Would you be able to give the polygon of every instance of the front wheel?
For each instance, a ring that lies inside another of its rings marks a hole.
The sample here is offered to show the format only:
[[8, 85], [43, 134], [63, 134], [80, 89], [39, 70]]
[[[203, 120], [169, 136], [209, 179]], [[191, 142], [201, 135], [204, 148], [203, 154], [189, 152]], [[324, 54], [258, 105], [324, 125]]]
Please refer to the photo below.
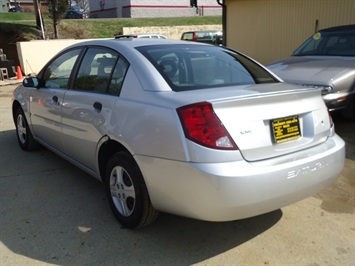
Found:
[[107, 165], [105, 180], [105, 187], [110, 207], [117, 219], [124, 227], [131, 228], [141, 228], [146, 226], [153, 222], [158, 217], [158, 211], [154, 209], [150, 201], [149, 195], [142, 175], [138, 166], [131, 155], [126, 152], [118, 152], [112, 156]]
[[28, 124], [23, 111], [21, 108], [18, 108], [15, 114], [16, 129], [17, 137], [20, 147], [24, 150], [33, 150], [39, 147], [40, 145], [34, 140]]

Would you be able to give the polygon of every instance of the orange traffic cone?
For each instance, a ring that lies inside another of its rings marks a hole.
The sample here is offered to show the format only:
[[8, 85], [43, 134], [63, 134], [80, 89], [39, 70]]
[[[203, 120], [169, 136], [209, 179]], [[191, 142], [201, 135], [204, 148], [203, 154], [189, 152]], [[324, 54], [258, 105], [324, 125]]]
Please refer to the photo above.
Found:
[[22, 70], [21, 72], [21, 67], [19, 66], [17, 66], [17, 72], [16, 70], [17, 74], [17, 80], [22, 80], [23, 79]]

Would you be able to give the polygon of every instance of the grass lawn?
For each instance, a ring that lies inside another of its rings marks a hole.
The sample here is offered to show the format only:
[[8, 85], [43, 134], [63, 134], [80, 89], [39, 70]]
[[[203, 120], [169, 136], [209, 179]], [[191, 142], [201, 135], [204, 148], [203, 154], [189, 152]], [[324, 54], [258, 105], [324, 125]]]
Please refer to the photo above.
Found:
[[[121, 18], [99, 19], [69, 20], [61, 20], [58, 27], [60, 38], [74, 38], [78, 39], [91, 38], [109, 38], [118, 32], [122, 31], [122, 27], [164, 26], [195, 25], [207, 25], [222, 24], [222, 17], [218, 16], [198, 16], [194, 17], [159, 18]], [[23, 40], [42, 39], [41, 31], [36, 26], [35, 13], [0, 13], [0, 33], [11, 33]], [[48, 14], [43, 14], [43, 18], [46, 35], [52, 38], [53, 34], [53, 28], [52, 21], [48, 16]]]

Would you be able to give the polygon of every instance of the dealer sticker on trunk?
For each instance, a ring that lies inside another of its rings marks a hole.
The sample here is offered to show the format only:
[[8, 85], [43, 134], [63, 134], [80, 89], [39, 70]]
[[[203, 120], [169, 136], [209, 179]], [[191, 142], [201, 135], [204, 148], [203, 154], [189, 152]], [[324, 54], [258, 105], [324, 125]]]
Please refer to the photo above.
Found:
[[288, 117], [275, 119], [271, 121], [273, 130], [274, 140], [277, 143], [281, 143], [297, 139], [301, 137], [301, 135], [299, 123], [299, 117], [297, 116], [292, 116]]

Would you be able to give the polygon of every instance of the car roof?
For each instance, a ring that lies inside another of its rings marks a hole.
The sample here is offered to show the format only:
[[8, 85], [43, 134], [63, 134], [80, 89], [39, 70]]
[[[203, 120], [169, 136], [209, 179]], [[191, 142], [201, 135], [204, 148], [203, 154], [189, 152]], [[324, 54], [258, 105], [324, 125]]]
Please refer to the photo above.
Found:
[[188, 42], [179, 40], [167, 39], [140, 38], [125, 38], [121, 39], [117, 38], [110, 39], [98, 39], [80, 42], [72, 45], [66, 48], [82, 46], [88, 45], [86, 46], [94, 45], [112, 47], [112, 48], [116, 48], [120, 47], [126, 49], [130, 49], [142, 46], [153, 45], [170, 45], [174, 44], [193, 45], [203, 45], [209, 46], [211, 45], [202, 43], [194, 42]]
[[349, 32], [354, 31], [355, 33], [355, 24], [350, 24], [352, 25], [344, 25], [332, 27], [320, 30], [319, 32], [323, 33], [326, 32]]
[[117, 35], [114, 37], [118, 39], [119, 38], [133, 38], [138, 35], [134, 34], [127, 34], [125, 35]]
[[136, 38], [150, 36], [160, 36], [165, 38], [167, 37], [161, 34], [123, 34], [121, 35], [119, 34], [114, 37], [117, 39], [123, 38], [121, 39], [128, 38]]

